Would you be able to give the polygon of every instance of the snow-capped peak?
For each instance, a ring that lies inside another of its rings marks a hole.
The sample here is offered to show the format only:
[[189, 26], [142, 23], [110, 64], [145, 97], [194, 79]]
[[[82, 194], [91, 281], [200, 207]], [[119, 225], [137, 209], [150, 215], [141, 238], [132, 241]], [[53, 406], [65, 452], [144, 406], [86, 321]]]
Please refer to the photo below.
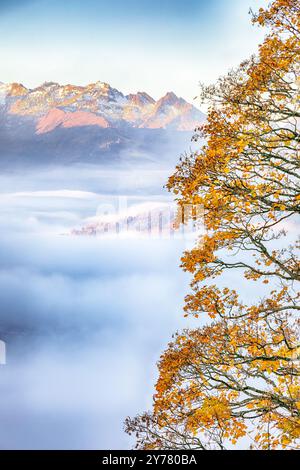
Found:
[[[58, 109], [64, 113], [63, 119], [60, 115], [57, 122], [59, 126], [66, 125], [66, 119], [74, 124], [83, 125], [93, 125], [92, 122], [101, 127], [102, 123], [104, 127], [120, 127], [125, 123], [131, 127], [146, 128], [171, 128], [179, 130], [192, 130], [204, 120], [204, 115], [191, 104], [187, 103], [184, 99], [177, 97], [172, 90], [156, 102], [147, 92], [139, 91], [134, 94], [125, 95], [120, 91], [111, 87], [108, 83], [100, 81], [83, 86], [73, 85], [61, 85], [55, 82], [49, 81], [32, 90], [19, 83], [13, 83], [8, 85], [0, 84], [1, 98], [1, 103], [6, 102], [7, 113], [22, 116], [32, 117], [36, 122], [37, 129], [53, 129], [53, 116], [58, 117]], [[51, 116], [51, 126], [47, 121], [47, 116]], [[56, 109], [55, 114], [49, 112]], [[72, 113], [77, 113], [72, 119]]]

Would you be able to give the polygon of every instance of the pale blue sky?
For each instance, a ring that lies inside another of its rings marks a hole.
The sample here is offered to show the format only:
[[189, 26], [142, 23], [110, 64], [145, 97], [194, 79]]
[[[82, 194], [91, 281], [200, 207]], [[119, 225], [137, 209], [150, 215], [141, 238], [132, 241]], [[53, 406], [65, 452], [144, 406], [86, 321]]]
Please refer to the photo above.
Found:
[[254, 52], [262, 38], [262, 32], [250, 24], [249, 7], [256, 9], [267, 0], [139, 0], [64, 0], [0, 0], [0, 82], [18, 81], [31, 88], [49, 80], [64, 83], [84, 84], [99, 80], [108, 82], [125, 93], [141, 90], [146, 91], [156, 98], [171, 90], [189, 100], [197, 94], [199, 81], [211, 82]]

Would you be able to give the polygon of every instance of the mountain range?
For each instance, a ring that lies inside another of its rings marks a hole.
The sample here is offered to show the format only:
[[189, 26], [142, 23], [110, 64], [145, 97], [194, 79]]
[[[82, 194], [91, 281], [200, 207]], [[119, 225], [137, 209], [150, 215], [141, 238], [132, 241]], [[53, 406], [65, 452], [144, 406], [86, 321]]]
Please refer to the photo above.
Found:
[[101, 236], [105, 235], [110, 237], [115, 236], [122, 236], [122, 237], [147, 235], [149, 237], [165, 237], [170, 238], [175, 233], [175, 227], [176, 209], [169, 204], [161, 202], [154, 203], [148, 202], [131, 207], [122, 213], [116, 214], [107, 214], [100, 216], [93, 217], [90, 221], [71, 231], [71, 235], [80, 236]]
[[39, 163], [59, 160], [63, 163], [70, 163], [76, 161], [98, 161], [108, 155], [115, 157], [127, 148], [136, 152], [156, 151], [160, 141], [166, 143], [170, 136], [182, 139], [184, 133], [191, 133], [195, 127], [204, 121], [205, 115], [191, 104], [171, 92], [156, 101], [144, 91], [126, 95], [106, 83], [99, 81], [86, 86], [64, 85], [52, 82], [47, 82], [36, 88], [30, 89], [19, 83], [0, 84], [0, 164], [12, 162], [29, 162]]

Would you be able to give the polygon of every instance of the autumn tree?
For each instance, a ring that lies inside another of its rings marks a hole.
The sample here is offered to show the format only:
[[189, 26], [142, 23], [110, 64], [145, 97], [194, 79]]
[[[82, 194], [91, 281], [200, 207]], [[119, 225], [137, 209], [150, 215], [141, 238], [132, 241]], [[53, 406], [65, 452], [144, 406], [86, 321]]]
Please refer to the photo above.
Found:
[[[300, 432], [300, 391], [299, 298], [298, 283], [300, 279], [298, 220], [300, 204], [299, 177], [300, 107], [299, 103], [300, 35], [300, 8], [298, 0], [275, 0], [270, 6], [253, 15], [253, 22], [268, 28], [267, 36], [256, 54], [214, 85], [201, 88], [201, 99], [208, 104], [207, 122], [196, 131], [195, 139], [203, 138], [205, 142], [200, 151], [182, 158], [168, 184], [169, 189], [176, 195], [179, 207], [201, 204], [204, 208], [206, 232], [193, 249], [183, 254], [182, 268], [192, 274], [191, 293], [186, 297], [185, 314], [207, 321], [205, 326], [177, 333], [159, 361], [159, 377], [154, 398], [153, 411], [126, 421], [127, 432], [136, 434], [138, 449], [223, 449], [237, 445], [261, 449], [299, 448]], [[222, 287], [222, 279], [235, 272], [244, 279], [244, 286], [252, 296], [252, 302], [246, 302], [233, 286]]]

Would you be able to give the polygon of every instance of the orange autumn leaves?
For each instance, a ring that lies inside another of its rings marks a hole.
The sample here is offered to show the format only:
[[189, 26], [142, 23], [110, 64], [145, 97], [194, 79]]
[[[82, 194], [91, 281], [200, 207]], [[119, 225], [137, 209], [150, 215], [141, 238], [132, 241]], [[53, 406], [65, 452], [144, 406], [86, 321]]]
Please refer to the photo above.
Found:
[[[258, 445], [265, 449], [265, 445], [260, 439], [261, 433], [256, 430], [264, 430], [267, 424], [270, 432], [269, 441], [270, 448], [275, 445], [290, 445], [299, 438], [299, 384], [291, 378], [296, 376], [297, 370], [294, 366], [294, 357], [293, 343], [296, 339], [286, 323], [278, 323], [277, 328], [266, 327], [268, 320], [258, 321], [257, 316], [252, 312], [255, 321], [249, 322], [220, 321], [201, 329], [182, 332], [171, 344], [159, 363], [160, 375], [157, 385], [154, 411], [156, 415], [160, 415], [163, 409], [164, 419], [175, 426], [179, 424], [184, 425], [184, 433], [201, 434], [205, 440], [205, 433], [215, 440], [208, 443], [222, 448], [226, 443], [236, 444], [237, 440], [246, 435]], [[286, 338], [289, 334], [290, 349], [286, 347]], [[250, 424], [254, 425], [257, 420], [257, 425], [251, 433]]]
[[[268, 9], [262, 9], [252, 18], [255, 23], [270, 29], [256, 56], [251, 58], [212, 86], [202, 87], [201, 98], [209, 107], [207, 122], [196, 131], [195, 139], [204, 138], [206, 142], [199, 151], [182, 159], [167, 186], [176, 196], [179, 207], [195, 204], [204, 206], [206, 234], [193, 249], [183, 254], [182, 268], [192, 274], [191, 291], [186, 298], [185, 315], [201, 319], [201, 326], [176, 334], [159, 361], [159, 373], [152, 412], [126, 420], [126, 431], [137, 434], [137, 448], [176, 449], [223, 449], [238, 445], [260, 449], [294, 449], [300, 446], [300, 390], [299, 289], [300, 271], [298, 230], [300, 203], [300, 6], [297, 0], [275, 0]], [[234, 286], [223, 287], [223, 276], [234, 272], [244, 280], [244, 285], [254, 300], [247, 304]], [[258, 283], [265, 288], [263, 295], [255, 288]]]

